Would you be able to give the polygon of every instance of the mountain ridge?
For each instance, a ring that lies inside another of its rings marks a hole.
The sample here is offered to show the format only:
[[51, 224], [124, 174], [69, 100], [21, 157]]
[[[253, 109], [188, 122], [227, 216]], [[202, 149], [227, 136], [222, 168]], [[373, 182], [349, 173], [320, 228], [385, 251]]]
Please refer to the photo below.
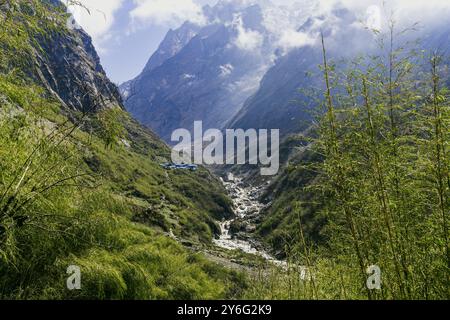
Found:
[[[277, 54], [273, 43], [275, 28], [273, 21], [268, 20], [272, 9], [282, 10], [272, 5], [268, 7], [253, 3], [236, 5], [232, 2], [223, 1], [212, 7], [205, 7], [204, 11], [210, 22], [199, 29], [198, 33], [190, 39], [181, 50], [168, 50], [176, 53], [155, 69], [146, 68], [136, 79], [121, 85], [121, 90], [127, 109], [142, 123], [155, 130], [165, 141], [169, 143], [172, 131], [181, 127], [192, 130], [194, 120], [202, 120], [205, 127], [222, 129], [240, 110], [246, 99], [257, 91], [260, 81], [268, 68], [273, 62]], [[166, 44], [166, 39], [175, 31], [170, 31], [161, 45], [152, 57], [163, 56], [166, 51], [162, 49]], [[306, 6], [303, 14], [305, 17], [311, 8]], [[175, 32], [182, 32], [185, 24]], [[284, 14], [288, 15], [285, 8]]]

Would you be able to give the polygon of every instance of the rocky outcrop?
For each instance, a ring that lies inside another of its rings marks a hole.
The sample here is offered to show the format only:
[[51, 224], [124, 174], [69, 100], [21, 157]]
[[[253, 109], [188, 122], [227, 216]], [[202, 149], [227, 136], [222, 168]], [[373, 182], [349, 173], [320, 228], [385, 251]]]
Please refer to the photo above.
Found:
[[[100, 63], [100, 59], [92, 43], [90, 36], [82, 30], [52, 30], [37, 39], [38, 45], [35, 51], [35, 58], [36, 68], [33, 72], [34, 76], [64, 105], [70, 109], [85, 112], [94, 112], [112, 106], [122, 106], [122, 100], [117, 87], [107, 77]], [[59, 1], [51, 0], [49, 5], [56, 11], [64, 12]]]

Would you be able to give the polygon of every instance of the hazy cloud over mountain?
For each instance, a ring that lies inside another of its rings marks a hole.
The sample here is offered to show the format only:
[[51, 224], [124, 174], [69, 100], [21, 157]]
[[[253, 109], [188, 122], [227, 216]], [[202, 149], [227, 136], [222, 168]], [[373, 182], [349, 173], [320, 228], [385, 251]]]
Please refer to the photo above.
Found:
[[[202, 8], [206, 5], [214, 6], [218, 1], [213, 0], [81, 0], [90, 10], [90, 14], [79, 8], [74, 10], [77, 20], [92, 37], [107, 70], [114, 68], [115, 73], [124, 75], [116, 77], [122, 81], [130, 78], [142, 68], [151, 52], [156, 50], [163, 37], [170, 28], [175, 29], [186, 21], [201, 25], [208, 23], [206, 15]], [[439, 17], [450, 15], [450, 1], [434, 0], [386, 0], [383, 7], [383, 0], [219, 0], [224, 5], [231, 2], [235, 6], [247, 7], [253, 4], [258, 4], [262, 7], [264, 18], [263, 25], [271, 34], [270, 42], [285, 52], [303, 46], [312, 44], [318, 36], [301, 32], [297, 29], [305, 22], [303, 17], [311, 15], [330, 17], [331, 10], [337, 6], [348, 8], [362, 22], [369, 28], [382, 28], [386, 21], [386, 16], [390, 16], [392, 11], [396, 20], [401, 24], [406, 25], [417, 22], [430, 27], [445, 21]], [[234, 43], [244, 50], [251, 51], [262, 47], [262, 37], [259, 31], [241, 27], [237, 24], [239, 34]], [[117, 67], [124, 58], [126, 52], [129, 58], [131, 52], [143, 52], [137, 59], [132, 59], [127, 69]], [[218, 23], [224, 17], [216, 17]], [[362, 27], [361, 22], [354, 27]]]
[[[80, 8], [74, 9], [76, 18], [97, 43], [103, 42], [110, 37], [108, 33], [114, 23], [117, 12], [128, 2], [129, 4], [126, 9], [130, 18], [129, 25], [129, 31], [147, 25], [157, 25], [169, 28], [176, 28], [186, 21], [202, 25], [207, 21], [201, 8], [205, 4], [214, 4], [215, 0], [111, 0], [107, 1], [101, 0], [80, 0], [90, 9], [90, 13]], [[381, 0], [319, 0], [315, 8], [317, 13], [327, 13], [338, 4], [352, 10], [363, 19], [366, 18], [372, 27], [379, 27], [382, 14], [394, 11], [398, 20], [407, 22], [418, 21], [425, 23], [435, 23], [437, 15], [450, 13], [450, 2], [439, 0], [386, 0], [384, 8]], [[283, 22], [278, 21], [277, 29], [280, 33], [280, 44], [286, 48], [304, 43], [308, 43], [310, 39], [306, 35], [297, 33]], [[289, 6], [291, 15], [296, 15], [296, 8], [303, 8], [311, 3], [311, 0], [272, 0], [271, 3], [277, 6]], [[248, 6], [254, 4], [259, 4], [267, 8], [270, 1], [264, 0], [220, 0], [225, 3], [232, 3], [243, 6]], [[260, 41], [255, 33], [246, 33], [243, 29], [242, 38], [238, 41], [248, 40], [250, 48]], [[272, 9], [267, 15], [267, 23], [271, 23], [273, 19], [281, 17]]]
[[243, 50], [253, 51], [260, 49], [262, 45], [264, 40], [264, 36], [260, 32], [250, 29], [246, 29], [244, 25], [241, 17], [238, 17], [235, 22], [238, 35], [235, 39], [234, 44], [239, 48]]

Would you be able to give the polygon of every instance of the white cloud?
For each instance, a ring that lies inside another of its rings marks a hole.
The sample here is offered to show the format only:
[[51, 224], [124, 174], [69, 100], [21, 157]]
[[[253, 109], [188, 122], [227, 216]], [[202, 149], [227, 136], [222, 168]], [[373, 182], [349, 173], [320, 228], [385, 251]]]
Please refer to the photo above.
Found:
[[178, 26], [184, 22], [187, 21], [201, 25], [205, 24], [205, 18], [203, 14], [201, 6], [192, 0], [133, 0], [135, 7], [134, 9], [130, 11], [130, 15], [133, 21], [133, 27], [136, 28], [136, 23], [147, 24], [151, 24], [173, 28]]
[[[352, 9], [355, 13], [361, 15], [359, 16], [368, 18], [367, 14], [369, 8], [375, 14], [375, 7], [379, 7], [380, 17], [380, 22], [392, 13], [394, 13], [394, 19], [401, 24], [408, 24], [418, 22], [424, 25], [432, 25], [449, 19], [450, 15], [450, 1], [446, 0], [362, 0], [320, 0], [322, 10], [328, 11], [337, 4], [341, 4], [348, 8]], [[379, 19], [372, 15], [372, 18]]]
[[372, 5], [367, 8], [366, 13], [366, 26], [371, 29], [377, 30], [381, 30], [382, 28], [382, 15], [380, 7], [379, 7], [375, 5]]
[[[89, 11], [79, 6], [71, 6], [69, 9], [73, 14], [76, 20], [93, 39], [95, 45], [101, 50], [102, 46], [102, 42], [106, 41], [110, 36], [109, 32], [114, 22], [114, 16], [116, 12], [123, 4], [124, 0], [79, 0]], [[67, 1], [63, 0], [64, 4]]]
[[316, 40], [312, 37], [306, 33], [302, 32], [298, 32], [294, 30], [285, 30], [282, 34], [280, 39], [279, 42], [279, 46], [285, 50], [286, 51], [291, 50], [289, 49], [297, 48], [309, 45], [314, 45], [314, 44]]
[[257, 31], [245, 28], [243, 24], [242, 17], [239, 16], [235, 18], [233, 23], [238, 33], [237, 37], [235, 38], [234, 43], [239, 49], [247, 51], [253, 51], [261, 48], [264, 41], [263, 35]]
[[[290, 12], [287, 16], [281, 11], [276, 9], [266, 10], [264, 18], [264, 24], [275, 37], [282, 48], [287, 49], [309, 44], [311, 40], [306, 34], [297, 31], [298, 27], [312, 14], [326, 13], [339, 3], [355, 12], [358, 17], [370, 27], [378, 29], [386, 23], [387, 15], [394, 9], [396, 20], [404, 25], [419, 22], [423, 25], [430, 26], [446, 22], [450, 16], [450, 0], [293, 0], [271, 0], [276, 5], [292, 5]], [[202, 25], [206, 21], [202, 11], [201, 4], [209, 3], [214, 4], [214, 0], [80, 0], [90, 11], [90, 15], [82, 8], [73, 8], [76, 21], [92, 36], [95, 45], [100, 52], [107, 46], [107, 42], [115, 38], [110, 32], [115, 20], [115, 16], [125, 2], [134, 4], [134, 8], [128, 13], [131, 19], [129, 32], [143, 26], [155, 25], [171, 28], [179, 27], [186, 20]], [[249, 51], [258, 49], [263, 45], [264, 37], [257, 31], [245, 29], [241, 22], [237, 26], [238, 35], [233, 44], [240, 48]], [[259, 0], [229, 0], [249, 4], [254, 2], [260, 4]]]

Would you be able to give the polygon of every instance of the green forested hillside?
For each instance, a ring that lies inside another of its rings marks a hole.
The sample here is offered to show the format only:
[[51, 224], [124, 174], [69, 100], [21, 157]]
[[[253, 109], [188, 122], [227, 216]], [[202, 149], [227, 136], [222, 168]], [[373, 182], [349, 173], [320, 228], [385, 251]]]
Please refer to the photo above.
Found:
[[[195, 172], [167, 172], [159, 164], [169, 159], [169, 149], [149, 131], [141, 127], [124, 112], [115, 86], [108, 82], [98, 65], [84, 34], [66, 28], [67, 16], [62, 8], [45, 1], [16, 1], [0, 1], [0, 293], [0, 298], [17, 299], [73, 298], [106, 299], [172, 299], [225, 298], [234, 296], [239, 276], [207, 261], [198, 254], [182, 247], [168, 235], [194, 243], [209, 243], [218, 229], [214, 221], [230, 214], [230, 204], [220, 183], [205, 168]], [[66, 287], [66, 268], [75, 264], [82, 269], [83, 291], [68, 291]], [[56, 70], [48, 62], [56, 59], [52, 54], [68, 61], [64, 70]], [[82, 81], [87, 74], [91, 77], [93, 85]], [[64, 48], [50, 53], [43, 48]], [[77, 66], [75, 59], [83, 57]]]

